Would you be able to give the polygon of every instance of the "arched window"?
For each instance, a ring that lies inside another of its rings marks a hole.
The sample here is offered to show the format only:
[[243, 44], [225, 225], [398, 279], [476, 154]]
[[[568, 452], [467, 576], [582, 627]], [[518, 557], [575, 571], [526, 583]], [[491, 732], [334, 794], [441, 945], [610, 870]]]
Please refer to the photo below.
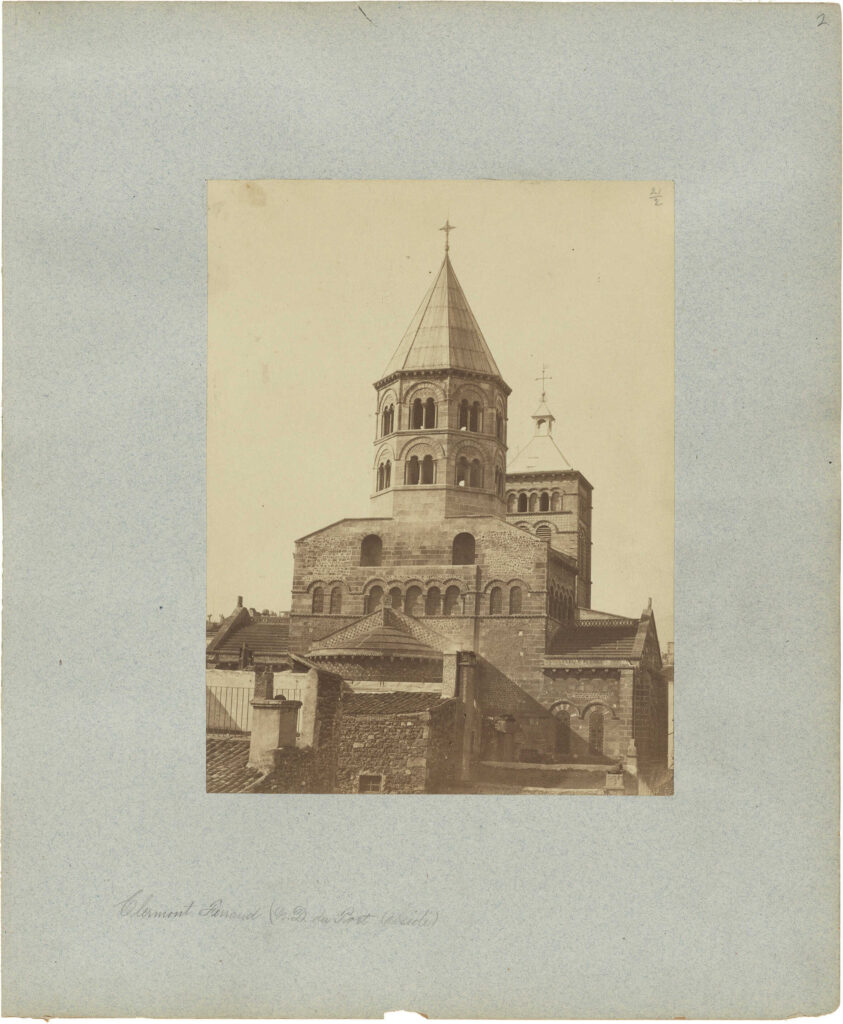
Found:
[[384, 408], [382, 414], [382, 435], [390, 434], [394, 428], [394, 405], [391, 404]]
[[495, 490], [497, 495], [502, 498], [504, 494], [504, 479], [503, 474], [500, 468], [495, 468]]
[[421, 483], [426, 484], [432, 484], [434, 481], [434, 462], [432, 456], [428, 454], [422, 459], [421, 476]]
[[420, 587], [416, 586], [411, 586], [406, 591], [404, 603], [404, 612], [408, 615], [418, 615], [420, 610], [420, 600], [422, 596], [422, 591]]
[[496, 417], [495, 421], [496, 427], [496, 436], [498, 440], [503, 440], [503, 417], [500, 411], [496, 411]]
[[400, 587], [395, 586], [389, 590], [390, 606], [394, 609], [400, 611], [403, 603], [403, 596]]
[[413, 401], [411, 408], [411, 421], [410, 423], [411, 429], [419, 429], [423, 427], [423, 405], [421, 399], [418, 398]]
[[509, 614], [516, 614], [521, 613], [522, 607], [522, 589], [518, 586], [513, 586], [510, 591], [509, 598]]
[[340, 586], [336, 586], [332, 588], [330, 598], [330, 614], [340, 614], [342, 610], [342, 590]]
[[457, 462], [456, 469], [456, 476], [455, 481], [457, 486], [466, 487], [468, 482], [469, 467], [468, 460], [464, 457], [460, 457]]
[[391, 484], [391, 461], [387, 460], [385, 464], [384, 479], [384, 488], [389, 488]]
[[523, 492], [519, 494], [518, 501], [518, 513], [526, 513], [528, 510], [528, 496]]
[[481, 462], [477, 459], [473, 459], [470, 466], [469, 482], [469, 486], [474, 487], [482, 487], [483, 483], [483, 476]]
[[324, 610], [324, 591], [322, 587], [316, 587], [312, 593], [312, 614], [322, 614]]
[[507, 509], [508, 513], [514, 513], [517, 511], [518, 499], [514, 493], [510, 493], [507, 500]]
[[414, 455], [410, 458], [405, 467], [405, 483], [412, 485], [418, 484], [420, 479], [420, 466], [418, 457]]
[[552, 511], [556, 512], [562, 510], [562, 497], [560, 493], [555, 490], [552, 495], [551, 506]]
[[529, 496], [529, 511], [534, 512], [538, 511], [538, 503], [539, 499], [537, 494], [534, 493]]
[[378, 585], [374, 585], [371, 589], [368, 594], [366, 601], [365, 613], [370, 614], [374, 612], [383, 605], [384, 589]]
[[384, 464], [380, 464], [378, 468], [377, 477], [377, 490], [381, 490], [384, 489], [384, 485], [385, 469]]
[[555, 711], [557, 732], [556, 739], [556, 751], [558, 756], [565, 756], [570, 755], [571, 749], [571, 740], [570, 713], [565, 707], [561, 707]]
[[539, 503], [539, 511], [545, 512], [550, 510], [550, 498], [548, 492], [542, 492]]
[[468, 427], [469, 431], [476, 432], [480, 431], [481, 411], [479, 402], [473, 402], [469, 411], [469, 418]]
[[536, 537], [541, 540], [548, 542], [550, 541], [552, 535], [552, 531], [550, 526], [546, 524], [541, 524], [536, 530]]
[[452, 549], [452, 564], [459, 565], [467, 565], [474, 564], [475, 560], [475, 540], [472, 534], [466, 533], [460, 533], [454, 539]]
[[382, 542], [380, 537], [376, 535], [368, 535], [363, 540], [361, 544], [361, 553], [360, 564], [364, 566], [377, 566], [381, 564], [382, 554]]
[[502, 612], [502, 589], [499, 587], [493, 587], [490, 593], [490, 615], [500, 615]]
[[429, 616], [438, 615], [441, 613], [441, 590], [434, 586], [429, 588], [426, 596], [425, 609], [425, 614]]
[[469, 406], [467, 400], [463, 399], [460, 404], [459, 409], [459, 428], [462, 430], [468, 430], [469, 414]]
[[443, 615], [450, 616], [459, 611], [460, 593], [459, 587], [453, 585], [446, 588], [443, 611]]
[[604, 714], [598, 709], [594, 707], [589, 714], [589, 747], [592, 752], [599, 754], [603, 754], [604, 736]]
[[431, 397], [426, 400], [424, 407], [424, 428], [433, 428], [436, 424], [436, 408], [434, 399]]

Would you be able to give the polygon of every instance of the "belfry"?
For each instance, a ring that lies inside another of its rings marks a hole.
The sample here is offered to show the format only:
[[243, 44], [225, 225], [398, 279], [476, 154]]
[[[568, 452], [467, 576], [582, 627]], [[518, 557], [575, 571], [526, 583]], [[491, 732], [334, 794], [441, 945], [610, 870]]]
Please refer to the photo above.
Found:
[[[342, 519], [296, 541], [287, 654], [250, 652], [246, 639], [258, 626], [241, 606], [208, 644], [208, 667], [256, 666], [331, 681], [336, 702], [328, 732], [317, 721], [331, 702], [303, 699], [311, 752], [319, 747], [318, 736], [331, 736], [330, 792], [522, 791], [527, 776], [548, 792], [638, 790], [639, 780], [661, 771], [667, 752], [667, 692], [652, 607], [630, 617], [591, 609], [592, 486], [557, 447], [544, 370], [531, 440], [507, 462], [507, 404], [510, 393], [451, 264], [446, 220], [445, 258], [378, 381], [370, 516]], [[610, 778], [621, 780], [589, 790], [584, 781]], [[260, 708], [268, 707], [264, 682]], [[259, 750], [254, 763], [269, 763]]]

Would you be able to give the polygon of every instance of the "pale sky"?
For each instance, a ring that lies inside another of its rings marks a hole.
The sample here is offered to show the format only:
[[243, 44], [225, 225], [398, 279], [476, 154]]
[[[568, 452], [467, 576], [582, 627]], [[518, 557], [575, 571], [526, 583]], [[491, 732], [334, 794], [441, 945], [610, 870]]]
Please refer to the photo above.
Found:
[[376, 396], [374, 388], [443, 259], [445, 217], [457, 228], [451, 235], [451, 262], [502, 374], [513, 390], [508, 402], [510, 458], [531, 437], [542, 363], [549, 365], [548, 403], [556, 418], [554, 437], [568, 461], [593, 484], [592, 607], [636, 617], [652, 597], [661, 646], [673, 639], [673, 188], [670, 182], [408, 182], [265, 181], [208, 183], [209, 277], [208, 444], [208, 612], [228, 614], [241, 593], [248, 607], [289, 610], [294, 539], [340, 519], [369, 516]]

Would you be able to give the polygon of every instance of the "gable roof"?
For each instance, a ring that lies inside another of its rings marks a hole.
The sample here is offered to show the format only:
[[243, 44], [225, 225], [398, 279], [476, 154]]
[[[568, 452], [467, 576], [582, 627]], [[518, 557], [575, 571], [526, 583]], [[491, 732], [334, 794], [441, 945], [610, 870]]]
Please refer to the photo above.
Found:
[[562, 626], [554, 635], [547, 653], [551, 657], [584, 658], [606, 658], [629, 659], [636, 656], [636, 640], [640, 626], [639, 620], [619, 619], [617, 620], [593, 620], [595, 624], [584, 625]]
[[503, 379], [454, 272], [447, 252], [438, 273], [383, 374], [384, 378], [402, 370], [459, 369], [487, 374]]
[[383, 655], [435, 659], [441, 659], [443, 651], [454, 649], [452, 641], [416, 619], [388, 607], [382, 607], [316, 642], [309, 653], [310, 657], [315, 659], [343, 654], [379, 656]]

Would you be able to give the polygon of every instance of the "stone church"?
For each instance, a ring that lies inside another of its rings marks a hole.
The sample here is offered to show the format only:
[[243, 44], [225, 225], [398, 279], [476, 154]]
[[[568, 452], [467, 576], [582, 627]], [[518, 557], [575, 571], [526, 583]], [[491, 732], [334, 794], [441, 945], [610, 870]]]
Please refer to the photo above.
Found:
[[[244, 639], [272, 632], [258, 614], [239, 607], [212, 635], [207, 649], [208, 668], [255, 669], [262, 681], [252, 702], [257, 716], [274, 695], [261, 673], [264, 668], [310, 680], [311, 702], [335, 694], [318, 789], [344, 792], [652, 792], [666, 773], [668, 725], [667, 685], [651, 606], [635, 618], [591, 609], [592, 485], [565, 458], [554, 439], [554, 417], [543, 392], [533, 417], [533, 437], [513, 458], [507, 459], [508, 401], [510, 393], [456, 276], [446, 243], [444, 262], [397, 348], [376, 383], [376, 435], [373, 439], [370, 516], [334, 522], [296, 540], [290, 613], [284, 620], [284, 651]], [[255, 791], [295, 791], [295, 772], [280, 768], [283, 757], [255, 749], [255, 727], [249, 758]], [[317, 734], [312, 724], [308, 742], [290, 739], [290, 745], [313, 752]]]

